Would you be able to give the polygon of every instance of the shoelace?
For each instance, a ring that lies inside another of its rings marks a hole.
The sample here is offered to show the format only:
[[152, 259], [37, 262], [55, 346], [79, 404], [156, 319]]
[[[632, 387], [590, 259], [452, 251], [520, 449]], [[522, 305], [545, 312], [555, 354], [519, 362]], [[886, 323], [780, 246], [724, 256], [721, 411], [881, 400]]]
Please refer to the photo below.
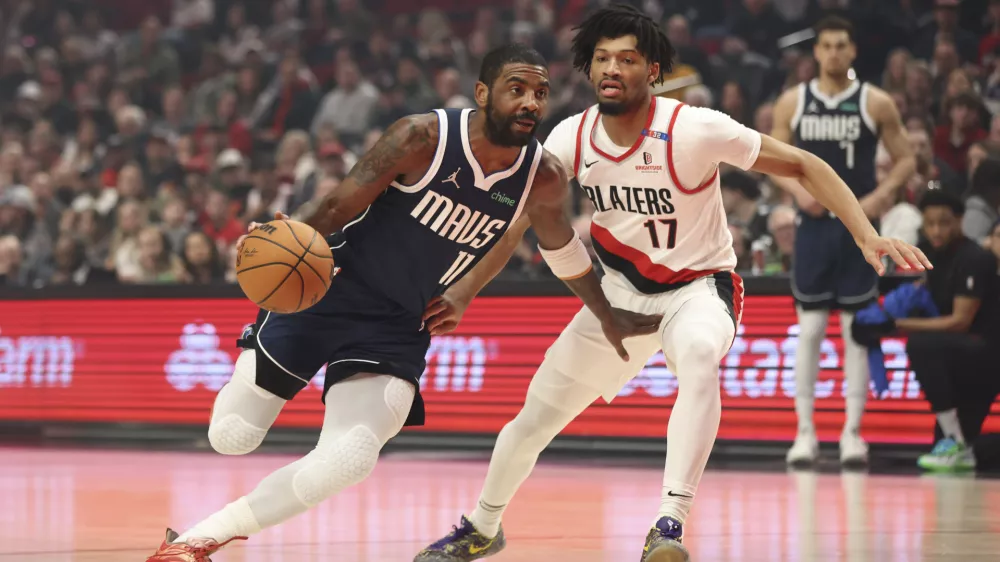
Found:
[[452, 532], [447, 536], [431, 545], [431, 549], [443, 549], [451, 545], [452, 542], [464, 538], [472, 533], [472, 529], [467, 527], [460, 527], [452, 525]]

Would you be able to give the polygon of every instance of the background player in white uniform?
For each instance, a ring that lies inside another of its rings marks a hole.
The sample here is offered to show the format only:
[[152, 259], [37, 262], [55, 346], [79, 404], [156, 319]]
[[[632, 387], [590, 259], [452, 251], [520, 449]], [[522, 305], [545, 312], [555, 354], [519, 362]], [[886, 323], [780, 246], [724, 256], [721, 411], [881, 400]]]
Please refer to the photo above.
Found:
[[[773, 137], [815, 154], [826, 162], [847, 182], [869, 219], [876, 220], [896, 203], [898, 193], [915, 170], [915, 161], [894, 100], [883, 90], [848, 77], [856, 52], [851, 23], [838, 17], [828, 17], [817, 24], [814, 54], [819, 66], [819, 78], [786, 91], [775, 104]], [[818, 458], [818, 442], [813, 420], [815, 387], [818, 373], [820, 349], [831, 310], [839, 308], [844, 345], [844, 372], [847, 382], [845, 423], [840, 440], [840, 459], [843, 464], [867, 463], [868, 448], [860, 434], [861, 421], [869, 391], [867, 353], [850, 335], [854, 313], [878, 298], [878, 279], [843, 225], [793, 179], [777, 178], [776, 183], [796, 196], [800, 209], [793, 262], [792, 287], [796, 301], [800, 330], [795, 364], [798, 435], [786, 458], [790, 464], [810, 464]], [[880, 185], [876, 179], [875, 154], [879, 140], [884, 144], [895, 165]]]
[[[417, 555], [416, 562], [475, 560], [498, 552], [505, 543], [500, 525], [502, 512], [531, 471], [541, 450], [571, 421], [600, 396], [610, 401], [660, 347], [680, 387], [668, 427], [668, 450], [661, 505], [642, 554], [643, 562], [681, 561], [689, 558], [681, 543], [682, 530], [717, 434], [721, 411], [719, 364], [730, 348], [741, 313], [742, 285], [732, 270], [736, 263], [720, 194], [718, 167], [721, 163], [798, 179], [817, 200], [838, 214], [856, 238], [870, 264], [882, 273], [881, 255], [889, 255], [902, 266], [929, 264], [917, 248], [879, 236], [845, 183], [819, 158], [749, 129], [716, 111], [686, 107], [673, 100], [652, 97], [650, 87], [669, 71], [674, 49], [655, 21], [627, 5], [601, 9], [582, 23], [574, 40], [575, 67], [588, 74], [597, 91], [598, 105], [557, 125], [545, 145], [579, 181], [596, 206], [591, 235], [607, 274], [602, 283], [609, 300], [617, 307], [648, 314], [664, 314], [659, 333], [625, 340], [630, 359], [625, 364], [601, 336], [600, 321], [586, 309], [581, 310], [547, 353], [530, 386], [523, 409], [499, 434], [479, 505], [453, 532]], [[474, 295], [503, 264], [497, 251], [453, 289]], [[445, 304], [429, 313], [432, 332], [454, 324], [461, 312]]]

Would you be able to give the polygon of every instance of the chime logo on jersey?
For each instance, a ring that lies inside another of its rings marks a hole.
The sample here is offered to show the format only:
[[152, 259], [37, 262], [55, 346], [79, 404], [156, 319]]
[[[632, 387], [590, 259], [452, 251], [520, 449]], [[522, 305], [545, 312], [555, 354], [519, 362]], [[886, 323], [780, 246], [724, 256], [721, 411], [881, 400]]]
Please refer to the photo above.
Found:
[[461, 244], [466, 244], [475, 249], [482, 248], [496, 236], [502, 233], [506, 225], [506, 221], [493, 218], [479, 211], [473, 211], [467, 206], [461, 203], [456, 203], [446, 196], [427, 189], [422, 199], [413, 209], [411, 216], [440, 236]]

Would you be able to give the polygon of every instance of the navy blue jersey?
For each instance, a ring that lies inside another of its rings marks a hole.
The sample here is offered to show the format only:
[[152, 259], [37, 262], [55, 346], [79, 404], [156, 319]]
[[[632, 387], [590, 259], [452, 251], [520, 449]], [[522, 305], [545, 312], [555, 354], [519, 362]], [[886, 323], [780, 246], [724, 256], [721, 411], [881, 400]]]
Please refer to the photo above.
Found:
[[833, 97], [824, 95], [818, 88], [818, 81], [814, 79], [808, 85], [800, 83], [797, 108], [792, 121], [792, 129], [795, 146], [814, 154], [829, 164], [859, 198], [873, 191], [877, 186], [875, 160], [878, 138], [877, 126], [867, 110], [868, 85], [858, 81], [853, 82], [848, 89]]
[[429, 301], [461, 278], [496, 244], [522, 211], [543, 152], [540, 143], [534, 139], [522, 149], [518, 158], [510, 168], [486, 177], [469, 144], [469, 121], [473, 110], [435, 110], [439, 120], [439, 141], [434, 157], [427, 172], [417, 183], [408, 186], [395, 181], [359, 216], [352, 221], [333, 239], [334, 255], [346, 273], [348, 268], [367, 283], [410, 312], [421, 314]]

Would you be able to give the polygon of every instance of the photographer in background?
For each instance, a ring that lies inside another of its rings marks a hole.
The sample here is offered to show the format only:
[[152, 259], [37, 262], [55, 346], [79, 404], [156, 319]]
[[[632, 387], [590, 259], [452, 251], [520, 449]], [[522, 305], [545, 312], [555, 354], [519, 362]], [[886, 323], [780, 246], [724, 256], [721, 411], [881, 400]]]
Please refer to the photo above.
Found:
[[940, 438], [931, 452], [920, 457], [918, 464], [926, 470], [971, 470], [977, 466], [972, 446], [995, 399], [1000, 392], [1000, 379], [992, 352], [1000, 342], [1000, 279], [996, 257], [962, 234], [962, 218], [966, 208], [957, 196], [941, 190], [926, 192], [919, 205], [923, 218], [923, 229], [927, 241], [922, 249], [936, 266], [927, 272], [925, 282], [941, 315], [934, 318], [907, 318], [890, 321], [896, 329], [908, 335], [907, 350], [911, 366], [937, 419]]

